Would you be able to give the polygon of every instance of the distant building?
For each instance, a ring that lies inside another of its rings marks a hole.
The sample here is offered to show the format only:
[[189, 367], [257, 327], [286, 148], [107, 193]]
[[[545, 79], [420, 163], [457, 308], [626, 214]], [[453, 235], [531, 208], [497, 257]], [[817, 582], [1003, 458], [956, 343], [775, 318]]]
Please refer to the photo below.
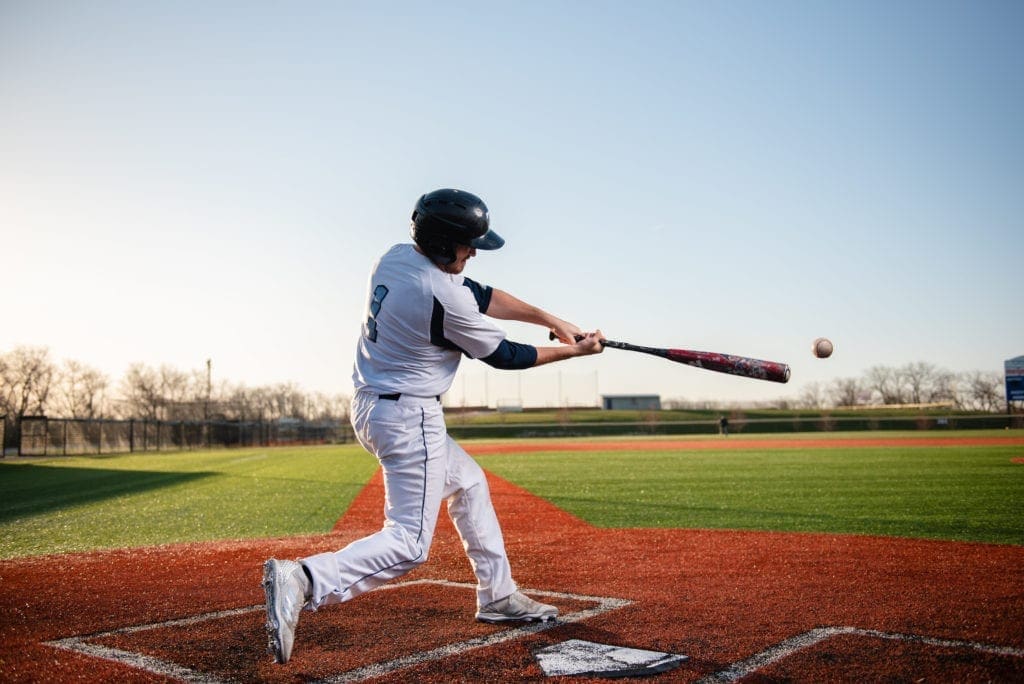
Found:
[[642, 410], [661, 410], [660, 395], [602, 395], [602, 408], [606, 410], [617, 410], [621, 409]]

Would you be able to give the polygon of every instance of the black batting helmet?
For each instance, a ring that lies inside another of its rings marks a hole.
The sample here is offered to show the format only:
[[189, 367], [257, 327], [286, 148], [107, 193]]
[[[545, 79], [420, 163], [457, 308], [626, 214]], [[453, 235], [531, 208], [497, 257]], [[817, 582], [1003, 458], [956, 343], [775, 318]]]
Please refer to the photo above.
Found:
[[471, 193], [455, 189], [439, 189], [421, 196], [417, 202], [412, 217], [411, 236], [416, 243], [432, 260], [445, 266], [455, 260], [455, 245], [465, 245], [484, 250], [493, 250], [502, 247], [505, 241], [489, 227], [489, 218], [487, 206], [480, 198]]

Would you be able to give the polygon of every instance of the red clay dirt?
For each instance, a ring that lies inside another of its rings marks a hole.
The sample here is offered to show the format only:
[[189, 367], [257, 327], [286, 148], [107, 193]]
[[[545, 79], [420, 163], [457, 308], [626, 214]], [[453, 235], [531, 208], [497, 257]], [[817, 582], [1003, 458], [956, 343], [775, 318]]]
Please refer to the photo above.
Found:
[[[379, 528], [383, 490], [378, 472], [329, 535], [182, 545], [0, 561], [0, 681], [164, 682], [199, 674], [212, 681], [315, 682], [409, 655], [423, 661], [373, 678], [375, 682], [545, 680], [533, 654], [537, 649], [572, 638], [689, 655], [680, 668], [646, 679], [687, 683], [713, 675], [820, 628], [846, 628], [748, 671], [743, 681], [1023, 681], [1024, 670], [1024, 547], [841, 535], [662, 529], [597, 529], [492, 474], [489, 478], [516, 577], [523, 589], [629, 600], [631, 605], [473, 650], [424, 660], [422, 654], [513, 629], [474, 622], [473, 588], [472, 574], [451, 524], [443, 514], [429, 562], [401, 580], [446, 580], [379, 590], [348, 603], [302, 614], [293, 658], [286, 666], [274, 665], [265, 652], [260, 575], [266, 557], [298, 557], [342, 546]], [[138, 654], [182, 669], [145, 669], [45, 644], [74, 636], [78, 643]], [[595, 606], [588, 598], [546, 598], [568, 615]], [[225, 614], [199, 619], [216, 610]]]

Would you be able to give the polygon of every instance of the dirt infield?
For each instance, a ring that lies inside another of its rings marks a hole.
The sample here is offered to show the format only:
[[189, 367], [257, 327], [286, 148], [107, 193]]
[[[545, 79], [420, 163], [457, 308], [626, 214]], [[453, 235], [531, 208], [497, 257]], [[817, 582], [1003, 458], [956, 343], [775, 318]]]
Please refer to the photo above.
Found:
[[1023, 681], [1024, 673], [1024, 547], [836, 535], [652, 529], [597, 529], [498, 477], [489, 477], [516, 576], [522, 587], [559, 606], [564, 619], [549, 629], [486, 625], [473, 621], [473, 577], [452, 526], [443, 515], [428, 563], [399, 582], [345, 604], [303, 614], [292, 662], [275, 666], [265, 653], [260, 568], [266, 556], [293, 557], [334, 549], [379, 528], [383, 490], [378, 473], [327, 536], [185, 545], [0, 561], [0, 678], [4, 681], [274, 681], [497, 681], [545, 679], [534, 657], [535, 650], [573, 638], [690, 656], [679, 668], [650, 678], [657, 681]]

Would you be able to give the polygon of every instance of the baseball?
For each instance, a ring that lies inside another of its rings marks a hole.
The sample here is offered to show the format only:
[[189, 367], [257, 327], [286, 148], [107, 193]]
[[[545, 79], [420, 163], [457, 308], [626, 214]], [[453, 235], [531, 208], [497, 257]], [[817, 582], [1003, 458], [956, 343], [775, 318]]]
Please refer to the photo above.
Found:
[[815, 339], [813, 343], [812, 350], [814, 355], [819, 358], [828, 358], [832, 353], [834, 348], [832, 343], [828, 338], [820, 337]]

